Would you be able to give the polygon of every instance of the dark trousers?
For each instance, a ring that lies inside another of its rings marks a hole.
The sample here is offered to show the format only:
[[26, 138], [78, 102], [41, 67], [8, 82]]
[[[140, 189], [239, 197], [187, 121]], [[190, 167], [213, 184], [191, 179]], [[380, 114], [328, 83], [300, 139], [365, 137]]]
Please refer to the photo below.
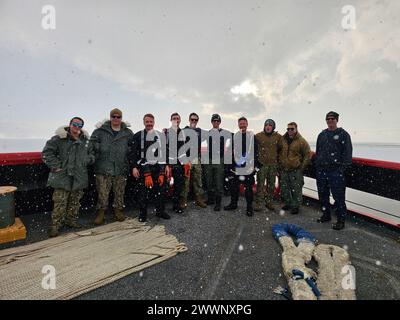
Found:
[[155, 200], [155, 204], [157, 212], [162, 212], [165, 207], [164, 202], [165, 204], [165, 195], [167, 186], [167, 182], [165, 178], [162, 186], [159, 186], [158, 180], [160, 172], [159, 167], [155, 165], [151, 170], [151, 174], [153, 182], [153, 188], [146, 188], [144, 180], [145, 180], [143, 171], [140, 172], [140, 177], [138, 185], [139, 194], [138, 195], [139, 206], [141, 211], [146, 211], [148, 205], [150, 201], [154, 196]]
[[247, 206], [252, 206], [253, 201], [254, 197], [253, 192], [253, 186], [255, 182], [254, 175], [248, 175], [242, 176], [238, 175], [234, 175], [229, 178], [229, 182], [230, 182], [229, 186], [231, 197], [231, 203], [236, 204], [237, 204], [239, 197], [240, 185], [243, 184], [245, 189], [245, 196], [247, 204]]
[[184, 170], [184, 166], [180, 164], [175, 164], [171, 166], [172, 168], [172, 176], [174, 181], [173, 186], [172, 200], [174, 205], [179, 205], [179, 201], [183, 193], [185, 183]]
[[345, 220], [347, 209], [345, 201], [345, 192], [346, 188], [345, 177], [344, 171], [340, 169], [328, 170], [318, 169], [317, 167], [316, 174], [316, 178], [319, 197], [320, 202], [323, 214], [330, 216], [331, 212], [330, 211], [331, 207], [329, 199], [331, 192], [334, 199], [334, 206], [336, 209], [337, 219]]

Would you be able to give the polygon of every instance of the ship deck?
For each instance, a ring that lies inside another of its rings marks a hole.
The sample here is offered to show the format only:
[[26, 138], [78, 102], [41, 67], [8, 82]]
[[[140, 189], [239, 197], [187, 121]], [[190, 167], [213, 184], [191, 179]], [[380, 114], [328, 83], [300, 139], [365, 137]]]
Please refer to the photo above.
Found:
[[[160, 223], [166, 226], [167, 232], [176, 236], [180, 242], [185, 242], [189, 250], [171, 259], [146, 269], [141, 272], [132, 274], [103, 287], [82, 295], [76, 299], [169, 299], [278, 300], [285, 298], [273, 293], [273, 289], [278, 286], [287, 286], [281, 267], [281, 248], [277, 241], [273, 239], [271, 228], [272, 224], [286, 222], [296, 224], [310, 232], [322, 243], [333, 244], [347, 248], [356, 271], [356, 291], [357, 299], [400, 299], [400, 231], [380, 224], [372, 223], [358, 216], [349, 215], [345, 229], [340, 231], [332, 230], [330, 224], [317, 224], [316, 220], [320, 214], [315, 203], [304, 204], [299, 215], [272, 213], [268, 211], [258, 212], [252, 217], [247, 217], [244, 212], [244, 200], [240, 199], [239, 210], [232, 212], [214, 212], [211, 207], [202, 210], [191, 203], [183, 215], [173, 214], [171, 220], [160, 220], [149, 210], [149, 225]], [[0, 245], [0, 249], [23, 245], [47, 239], [47, 227], [50, 221], [50, 213], [20, 216], [28, 231], [26, 240]], [[81, 216], [79, 221], [91, 229], [95, 212]], [[134, 218], [138, 213], [137, 209], [126, 210], [127, 215]], [[108, 223], [114, 222], [109, 213], [106, 218]], [[228, 204], [229, 198], [225, 197], [222, 204]], [[62, 232], [71, 232], [63, 229]]]

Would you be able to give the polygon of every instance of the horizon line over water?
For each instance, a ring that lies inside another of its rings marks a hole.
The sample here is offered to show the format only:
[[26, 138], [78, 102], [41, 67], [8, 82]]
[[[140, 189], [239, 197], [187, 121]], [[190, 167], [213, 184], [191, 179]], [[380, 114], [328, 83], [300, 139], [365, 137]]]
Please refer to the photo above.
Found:
[[[396, 162], [400, 163], [400, 143], [353, 143], [353, 157], [356, 157], [369, 159]], [[36, 152], [41, 152], [47, 140], [48, 139], [29, 138], [25, 139], [15, 138], [0, 138], [0, 153]], [[310, 144], [312, 150], [315, 150], [315, 142]]]

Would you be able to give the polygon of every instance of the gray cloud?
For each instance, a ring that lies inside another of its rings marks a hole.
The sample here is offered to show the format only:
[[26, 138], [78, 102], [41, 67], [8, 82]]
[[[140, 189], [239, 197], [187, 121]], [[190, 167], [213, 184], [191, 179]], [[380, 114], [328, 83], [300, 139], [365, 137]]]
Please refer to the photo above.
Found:
[[[41, 6], [48, 3], [44, 1], [2, 1], [0, 5], [0, 46], [9, 50], [26, 50], [32, 59], [47, 59], [77, 69], [81, 72], [115, 84], [113, 89], [133, 98], [144, 97], [141, 103], [150, 104], [156, 101], [168, 107], [154, 106], [153, 112], [164, 118], [175, 108], [181, 112], [200, 111], [204, 126], [209, 126], [208, 118], [213, 111], [223, 114], [223, 124], [232, 130], [235, 126], [237, 116], [244, 115], [252, 119], [251, 126], [257, 131], [266, 117], [276, 117], [281, 128], [289, 121], [296, 120], [301, 126], [306, 137], [312, 139], [325, 126], [323, 118], [328, 109], [334, 108], [343, 114], [343, 125], [353, 128], [359, 141], [397, 141], [393, 113], [400, 115], [397, 107], [399, 96], [395, 87], [399, 83], [400, 49], [399, 3], [394, 1], [352, 1], [357, 10], [357, 29], [346, 32], [341, 28], [341, 7], [345, 2], [299, 1], [165, 1], [84, 1], [52, 1], [57, 13], [57, 30], [45, 32], [40, 26]], [[378, 133], [372, 129], [376, 109], [369, 107], [370, 102], [379, 109], [381, 120], [387, 125], [388, 131]], [[233, 93], [232, 89], [247, 83], [257, 89], [253, 92]], [[91, 103], [98, 100], [94, 91], [87, 94], [86, 99]], [[143, 113], [143, 109], [131, 111], [130, 115], [137, 116]], [[79, 100], [79, 94], [71, 91], [73, 102]], [[95, 111], [87, 112], [88, 117], [99, 116]], [[7, 96], [2, 95], [2, 105], [7, 104]], [[62, 104], [67, 94], [64, 90], [60, 99]], [[89, 78], [81, 86], [90, 86]], [[51, 74], [56, 70], [42, 70]], [[21, 121], [29, 124], [29, 118]], [[32, 77], [41, 77], [33, 72]], [[32, 99], [25, 95], [26, 102]]]

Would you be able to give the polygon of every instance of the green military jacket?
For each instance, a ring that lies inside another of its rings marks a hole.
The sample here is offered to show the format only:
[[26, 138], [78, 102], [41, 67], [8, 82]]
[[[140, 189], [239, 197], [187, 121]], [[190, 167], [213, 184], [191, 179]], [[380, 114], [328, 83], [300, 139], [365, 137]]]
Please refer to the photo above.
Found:
[[48, 186], [58, 189], [62, 189], [68, 191], [75, 191], [85, 189], [88, 185], [88, 173], [87, 166], [94, 163], [94, 154], [89, 144], [89, 136], [87, 132], [83, 130], [78, 140], [74, 140], [69, 133], [69, 126], [61, 127], [56, 131], [56, 135], [46, 142], [46, 144], [42, 152], [42, 158], [45, 164], [50, 168], [50, 172], [48, 180]]
[[101, 175], [120, 176], [124, 176], [128, 175], [130, 167], [129, 156], [132, 151], [133, 145], [133, 132], [128, 128], [129, 124], [122, 122], [120, 131], [115, 136], [112, 130], [110, 122], [108, 119], [107, 121], [99, 123], [96, 130], [91, 134], [90, 142], [95, 152], [95, 173]]

